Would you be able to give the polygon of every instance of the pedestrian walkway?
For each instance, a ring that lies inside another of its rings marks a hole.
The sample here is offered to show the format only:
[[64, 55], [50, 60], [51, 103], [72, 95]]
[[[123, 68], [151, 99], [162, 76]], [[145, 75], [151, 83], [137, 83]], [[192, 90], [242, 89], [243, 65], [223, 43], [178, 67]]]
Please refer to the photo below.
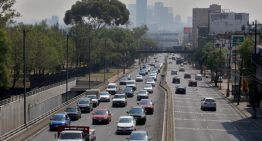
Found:
[[[242, 118], [248, 118], [255, 122], [261, 129], [262, 127], [262, 108], [257, 108], [257, 112], [256, 119], [252, 119], [252, 116], [253, 110], [249, 103], [248, 98], [247, 96], [241, 96], [241, 101], [240, 99], [239, 106], [234, 98], [234, 97], [231, 93], [231, 82], [229, 85], [230, 92], [230, 96], [228, 97], [226, 97], [228, 81], [226, 80], [224, 80], [221, 84], [221, 86], [218, 82], [218, 87], [216, 88], [220, 93], [222, 95], [230, 102], [232, 106], [236, 107], [236, 109], [240, 112], [242, 116], [245, 116]], [[210, 79], [207, 79], [210, 84], [213, 85], [214, 85], [214, 83], [210, 83]], [[261, 102], [260, 106], [262, 104]]]

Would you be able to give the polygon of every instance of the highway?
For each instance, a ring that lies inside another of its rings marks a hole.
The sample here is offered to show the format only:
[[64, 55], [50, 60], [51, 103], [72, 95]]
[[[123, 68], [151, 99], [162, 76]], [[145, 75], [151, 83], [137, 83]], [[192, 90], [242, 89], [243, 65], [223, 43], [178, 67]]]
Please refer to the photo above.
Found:
[[[168, 65], [167, 77], [167, 81], [172, 91], [173, 95], [174, 114], [175, 124], [175, 135], [176, 141], [228, 141], [261, 141], [262, 139], [261, 132], [262, 134], [262, 129], [252, 122], [252, 119], [246, 119], [233, 107], [230, 104], [221, 94], [216, 90], [208, 84], [205, 78], [201, 81], [198, 81], [198, 87], [188, 87], [188, 80], [184, 80], [184, 72], [178, 72], [178, 76], [180, 77], [181, 84], [186, 87], [186, 95], [175, 94], [175, 86], [178, 84], [172, 84], [172, 77], [175, 75], [171, 75], [171, 69], [177, 68], [178, 69], [180, 65], [176, 65], [174, 61], [173, 63]], [[200, 108], [200, 100], [205, 97], [211, 97], [215, 98], [217, 105], [217, 111], [202, 111]], [[195, 74], [199, 73], [199, 70], [192, 69], [190, 65], [185, 65], [186, 71], [187, 72], [191, 73], [191, 78], [195, 78]], [[169, 63], [173, 60], [169, 59]]]
[[[96, 129], [96, 133], [97, 141], [124, 141], [130, 135], [117, 135], [115, 134], [117, 121], [119, 117], [123, 115], [127, 115], [127, 111], [129, 110], [131, 106], [136, 106], [137, 104], [136, 98], [136, 94], [139, 90], [143, 89], [145, 81], [145, 77], [143, 82], [137, 82], [137, 89], [135, 92], [135, 96], [132, 98], [128, 98], [128, 102], [127, 107], [123, 108], [112, 108], [111, 103], [111, 102], [106, 103], [108, 102], [102, 103], [102, 101], [98, 107], [99, 108], [104, 107], [110, 109], [113, 115], [112, 120], [109, 125], [92, 125], [91, 115], [90, 113], [86, 113], [82, 114], [82, 118], [76, 121], [74, 121], [70, 124], [73, 125], [89, 126], [92, 128]], [[162, 139], [162, 130], [164, 110], [164, 94], [163, 90], [158, 86], [160, 85], [156, 85], [153, 94], [150, 94], [150, 99], [152, 99], [155, 104], [154, 106], [155, 110], [153, 115], [147, 115], [147, 120], [145, 125], [139, 125], [137, 126], [137, 130], [147, 130], [152, 139], [151, 141], [161, 141]], [[46, 127], [41, 130], [36, 134], [27, 139], [29, 141], [53, 141], [57, 140], [55, 137], [56, 132], [50, 132], [47, 124]], [[132, 79], [135, 79], [135, 77], [138, 73], [138, 68], [130, 73]], [[158, 63], [162, 62], [163, 64], [164, 60], [164, 55], [161, 55], [163, 56], [158, 58]], [[158, 79], [157, 83], [159, 83], [160, 77], [160, 75], [158, 75]], [[153, 61], [152, 57], [150, 60]]]

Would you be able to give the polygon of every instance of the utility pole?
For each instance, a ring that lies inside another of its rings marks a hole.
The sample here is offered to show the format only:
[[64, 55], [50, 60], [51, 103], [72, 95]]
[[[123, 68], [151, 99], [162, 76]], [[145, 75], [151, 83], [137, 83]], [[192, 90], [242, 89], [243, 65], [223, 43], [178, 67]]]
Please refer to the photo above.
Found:
[[104, 56], [103, 60], [104, 66], [104, 83], [106, 80], [106, 58], [105, 57], [106, 53], [105, 52], [106, 52], [107, 44], [107, 40], [105, 38], [105, 48], [103, 52], [104, 52], [104, 53], [103, 58]]
[[68, 62], [69, 58], [68, 60], [69, 56], [68, 58], [69, 49], [68, 51], [68, 46], [69, 42], [68, 44], [69, 39], [69, 35], [67, 33], [66, 40], [66, 44], [67, 42], [66, 49], [66, 101], [68, 101], [68, 68], [69, 70], [68, 66]]
[[23, 77], [23, 81], [24, 91], [23, 95], [24, 99], [24, 123], [25, 125], [27, 124], [26, 113], [27, 115], [26, 107], [27, 109], [26, 102], [26, 55], [25, 50], [26, 52], [25, 47], [26, 32], [25, 28], [24, 30], [23, 28], [23, 63], [24, 61], [23, 66], [23, 70], [24, 72]]
[[90, 81], [91, 73], [91, 39], [89, 36], [89, 45], [88, 46], [89, 50], [88, 48], [89, 52], [89, 56], [88, 63], [89, 61], [88, 65], [89, 71], [88, 70], [89, 76], [89, 87], [87, 88], [91, 89], [91, 79]]
[[226, 97], [229, 97], [230, 93], [230, 88], [229, 90], [230, 85], [231, 75], [231, 53], [232, 49], [231, 42], [231, 35], [228, 36], [230, 36], [229, 45], [230, 43], [229, 47], [229, 51], [228, 64], [228, 81], [227, 86]]
[[[252, 118], [255, 119], [256, 119], [256, 111], [257, 113], [256, 105], [257, 99], [256, 101], [257, 93], [257, 84], [255, 80], [254, 81], [254, 91], [253, 98], [252, 102], [253, 112]], [[254, 51], [254, 55], [256, 55], [257, 45], [257, 20], [255, 20], [255, 36]], [[256, 63], [252, 63], [254, 64], [254, 69], [255, 67], [254, 71], [255, 79], [256, 77]]]

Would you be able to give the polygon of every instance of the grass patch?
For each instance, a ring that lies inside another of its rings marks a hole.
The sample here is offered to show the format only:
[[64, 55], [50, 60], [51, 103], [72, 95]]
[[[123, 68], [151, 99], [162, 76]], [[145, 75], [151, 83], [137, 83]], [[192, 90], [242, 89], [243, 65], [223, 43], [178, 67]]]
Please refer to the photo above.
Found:
[[[104, 81], [104, 70], [100, 70], [99, 72], [91, 73], [91, 76], [90, 77], [91, 81]], [[122, 69], [110, 68], [112, 69], [108, 70], [110, 71], [105, 73], [105, 76], [106, 82], [109, 78], [113, 77], [113, 76], [118, 74], [124, 70]], [[85, 78], [88, 79], [89, 77], [88, 73], [86, 76], [85, 74]]]

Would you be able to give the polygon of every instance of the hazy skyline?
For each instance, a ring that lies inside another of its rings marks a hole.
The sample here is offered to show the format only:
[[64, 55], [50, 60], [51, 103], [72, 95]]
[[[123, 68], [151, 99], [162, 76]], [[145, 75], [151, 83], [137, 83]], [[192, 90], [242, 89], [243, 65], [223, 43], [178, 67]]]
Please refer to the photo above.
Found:
[[[259, 8], [262, 4], [262, 0], [148, 0], [148, 4], [151, 5], [155, 2], [159, 1], [164, 2], [164, 6], [173, 7], [174, 13], [176, 16], [177, 14], [181, 15], [183, 21], [185, 22], [187, 17], [192, 15], [192, 8], [205, 8], [212, 4], [218, 4], [222, 5], [222, 9], [229, 9], [233, 12], [244, 12], [250, 14], [250, 22], [256, 19], [262, 23], [262, 16], [259, 14], [262, 13], [262, 9]], [[17, 20], [26, 22], [33, 21], [39, 21], [44, 19], [49, 18], [54, 15], [59, 17], [60, 22], [62, 22], [64, 15], [65, 11], [71, 8], [71, 6], [78, 0], [16, 0], [16, 3], [14, 7], [17, 11], [21, 13], [22, 17]], [[126, 4], [135, 3], [136, 0], [119, 0]]]

